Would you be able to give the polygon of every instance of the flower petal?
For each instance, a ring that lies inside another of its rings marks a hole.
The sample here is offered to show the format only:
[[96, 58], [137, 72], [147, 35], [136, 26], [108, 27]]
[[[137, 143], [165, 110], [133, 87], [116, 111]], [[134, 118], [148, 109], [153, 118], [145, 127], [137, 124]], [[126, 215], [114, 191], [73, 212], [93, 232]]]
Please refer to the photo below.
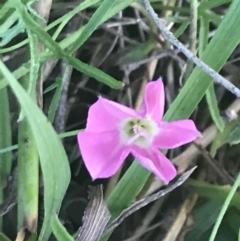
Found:
[[153, 145], [163, 149], [168, 149], [175, 148], [190, 142], [201, 136], [201, 134], [197, 129], [193, 121], [191, 120], [177, 120], [179, 121], [169, 122], [170, 123], [165, 122], [161, 122], [159, 126], [160, 130], [158, 136], [154, 137]]
[[124, 120], [125, 118], [134, 117], [138, 116], [138, 115], [135, 110], [132, 109], [125, 106], [101, 97], [99, 97], [98, 101], [93, 104], [89, 109], [87, 123], [86, 130], [90, 132], [103, 132], [108, 131], [115, 130], [120, 121]]
[[158, 177], [166, 184], [168, 184], [177, 174], [177, 172], [174, 166], [171, 161], [162, 154], [158, 149], [154, 148], [150, 149], [146, 149], [136, 146], [134, 146], [131, 151], [132, 153], [136, 158], [144, 167], [152, 172]]
[[122, 164], [124, 160], [130, 152], [130, 148], [126, 148], [119, 142], [119, 133], [116, 131], [107, 132], [99, 133], [91, 133], [86, 131], [78, 134], [78, 141], [82, 157], [86, 167], [90, 174], [93, 179], [94, 180], [98, 178], [107, 178], [115, 174]]
[[146, 86], [144, 97], [144, 101], [143, 105], [141, 109], [143, 110], [145, 109], [146, 110], [146, 114], [144, 115], [150, 116], [152, 120], [159, 124], [162, 119], [164, 111], [164, 105], [165, 99], [164, 86], [161, 78], [156, 81], [149, 82]]

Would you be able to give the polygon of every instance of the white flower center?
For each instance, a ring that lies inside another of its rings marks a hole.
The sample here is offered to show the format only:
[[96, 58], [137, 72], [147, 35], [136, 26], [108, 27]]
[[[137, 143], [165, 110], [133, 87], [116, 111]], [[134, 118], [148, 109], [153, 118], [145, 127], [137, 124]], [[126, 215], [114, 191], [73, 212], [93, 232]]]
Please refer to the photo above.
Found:
[[124, 143], [124, 144], [131, 145], [133, 144], [142, 147], [147, 147], [151, 145], [154, 137], [158, 134], [159, 130], [159, 129], [156, 123], [150, 119], [129, 118], [122, 122], [120, 126], [120, 130], [121, 138]]

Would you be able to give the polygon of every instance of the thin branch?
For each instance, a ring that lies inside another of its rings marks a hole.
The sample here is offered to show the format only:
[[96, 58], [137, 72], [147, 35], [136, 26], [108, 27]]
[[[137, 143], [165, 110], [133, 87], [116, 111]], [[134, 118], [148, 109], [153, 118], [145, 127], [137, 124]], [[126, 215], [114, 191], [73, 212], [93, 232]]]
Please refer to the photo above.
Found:
[[232, 93], [238, 97], [240, 97], [240, 90], [236, 87], [230, 82], [202, 61], [197, 57], [188, 49], [176, 38], [174, 36], [165, 26], [158, 16], [155, 12], [148, 0], [142, 0], [142, 4], [146, 10], [149, 14], [151, 18], [168, 41], [170, 42], [189, 59], [194, 63], [201, 69], [206, 73], [212, 77], [215, 82], [223, 86]]
[[181, 185], [186, 181], [196, 168], [198, 166], [196, 166], [191, 169], [183, 174], [174, 182], [166, 187], [165, 189], [161, 190], [160, 191], [149, 196], [143, 198], [135, 202], [127, 208], [123, 210], [121, 214], [110, 223], [106, 228], [103, 233], [103, 236], [107, 234], [109, 232], [113, 230], [122, 223], [122, 221], [133, 213], [152, 202], [164, 196], [172, 191], [176, 188]]

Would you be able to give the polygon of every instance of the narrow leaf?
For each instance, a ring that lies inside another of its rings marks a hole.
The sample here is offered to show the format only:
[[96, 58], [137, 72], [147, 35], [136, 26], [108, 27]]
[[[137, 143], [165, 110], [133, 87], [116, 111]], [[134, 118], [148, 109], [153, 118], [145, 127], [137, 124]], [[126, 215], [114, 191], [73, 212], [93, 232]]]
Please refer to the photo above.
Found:
[[[210, 184], [204, 181], [200, 181], [191, 179], [189, 179], [185, 184], [189, 189], [203, 197], [206, 197], [210, 199], [213, 199], [221, 201], [223, 203], [231, 190], [232, 187], [228, 185], [220, 186], [221, 185]], [[240, 195], [239, 193], [235, 193], [230, 203], [230, 205], [235, 207], [240, 210]]]
[[230, 145], [235, 145], [240, 143], [240, 124], [238, 124], [230, 134], [228, 141]]
[[11, 241], [9, 238], [2, 233], [0, 233], [0, 240], [3, 241]]
[[92, 16], [91, 18], [86, 25], [85, 25], [83, 30], [74, 43], [69, 51], [70, 54], [74, 53], [90, 36], [97, 28], [98, 27], [100, 22], [104, 19], [104, 17], [107, 13], [118, 0], [103, 0], [101, 4]]
[[[230, 137], [231, 133], [233, 133], [234, 129], [239, 125], [240, 117], [238, 117], [238, 118], [226, 124], [224, 129], [223, 132], [219, 132], [215, 137], [212, 143], [210, 150], [210, 154], [213, 156], [215, 156], [218, 149], [224, 145], [226, 143], [231, 142], [231, 138]], [[234, 138], [234, 133], [232, 137]]]
[[107, 85], [111, 88], [115, 89], [119, 89], [123, 87], [124, 85], [124, 83], [116, 80], [99, 69], [92, 66], [84, 63], [77, 59], [73, 57], [69, 57], [68, 59], [69, 63], [70, 64], [76, 69], [81, 72], [89, 76], [94, 78], [99, 81]]
[[215, 124], [220, 132], [223, 132], [224, 128], [224, 123], [219, 111], [218, 104], [214, 87], [214, 85], [212, 82], [206, 92], [206, 98], [211, 115], [212, 118]]
[[184, 239], [184, 241], [193, 241], [191, 240], [197, 241], [201, 241], [202, 239], [201, 238], [202, 234], [206, 232], [212, 227], [216, 220], [222, 205], [221, 201], [209, 199], [199, 207], [196, 208], [193, 212], [194, 227], [187, 233]]
[[183, 184], [187, 179], [193, 172], [196, 168], [197, 167], [195, 167], [190, 170], [184, 173], [181, 177], [171, 184], [169, 185], [164, 189], [156, 193], [141, 199], [135, 202], [129, 207], [124, 210], [120, 215], [107, 226], [104, 232], [103, 236], [107, 234], [109, 232], [113, 230], [122, 223], [123, 220], [138, 210], [142, 208], [152, 202], [164, 196], [175, 189], [176, 188]]
[[58, 213], [62, 200], [68, 186], [70, 179], [70, 170], [67, 157], [59, 138], [53, 128], [37, 105], [32, 100], [7, 68], [1, 60], [0, 62], [0, 70], [8, 82], [13, 92], [17, 98], [27, 118], [32, 130], [39, 153], [41, 166], [43, 175], [44, 189], [44, 217], [43, 224], [39, 239], [47, 239], [51, 233], [50, 220], [52, 213]]
[[[0, 90], [0, 111], [1, 109], [0, 116], [0, 149], [5, 148], [9, 146], [11, 146], [12, 142], [11, 133], [11, 125], [10, 112], [8, 95], [8, 91], [5, 87], [5, 89]], [[7, 178], [10, 173], [11, 169], [12, 158], [12, 154], [13, 153], [10, 152], [6, 153], [0, 153], [0, 175], [1, 185], [2, 185], [0, 189], [4, 188]], [[2, 196], [0, 200], [1, 201]]]
[[51, 226], [54, 234], [58, 241], [74, 241], [73, 237], [71, 237], [71, 236], [67, 231], [58, 218], [56, 214], [54, 214], [51, 218]]
[[92, 77], [93, 77], [107, 85], [108, 85], [112, 88], [119, 88], [123, 87], [123, 83], [114, 79], [102, 71], [94, 67], [88, 65], [75, 58], [70, 56], [65, 52], [63, 50], [50, 36], [50, 35], [41, 28], [40, 25], [35, 22], [28, 13], [24, 5], [19, 2], [20, 3], [16, 6], [23, 19], [27, 27], [28, 28], [34, 33], [35, 33], [44, 45], [53, 52], [56, 56], [68, 59], [69, 64], [70, 64], [76, 69]]
[[[57, 109], [59, 104], [59, 99], [60, 101], [62, 91], [64, 84], [64, 79], [65, 79], [63, 75], [63, 78], [57, 78], [59, 79], [55, 81], [59, 84], [57, 84], [57, 87], [52, 100], [49, 108], [48, 114], [48, 118], [51, 123], [53, 123]], [[66, 70], [65, 73], [67, 72]]]
[[[7, 88], [0, 90], [0, 149], [5, 148], [12, 145], [11, 130], [11, 125], [10, 110], [9, 105], [8, 92]], [[3, 202], [4, 198], [4, 192], [3, 192], [6, 185], [7, 179], [10, 173], [12, 164], [12, 154], [11, 152], [7, 152], [5, 153], [0, 154], [0, 203]], [[0, 230], [2, 226], [2, 221], [0, 218]]]
[[[221, 116], [219, 111], [217, 99], [214, 87], [214, 83], [211, 83], [209, 87], [206, 92], [206, 98], [209, 110], [212, 118], [219, 131], [222, 132], [224, 128], [224, 124]], [[204, 17], [201, 17], [200, 20], [199, 40], [199, 55], [201, 58], [203, 54], [208, 42], [209, 28], [209, 20]]]

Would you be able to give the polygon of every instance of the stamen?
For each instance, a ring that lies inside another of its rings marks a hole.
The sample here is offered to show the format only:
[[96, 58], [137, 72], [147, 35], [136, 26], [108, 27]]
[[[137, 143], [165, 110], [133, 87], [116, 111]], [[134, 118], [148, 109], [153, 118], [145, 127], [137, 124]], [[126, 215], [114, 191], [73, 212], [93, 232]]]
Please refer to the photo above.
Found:
[[135, 134], [139, 134], [139, 136], [142, 136], [148, 139], [149, 137], [150, 139], [150, 135], [142, 126], [138, 125], [134, 125], [133, 129]]
[[133, 144], [138, 146], [145, 147], [151, 145], [153, 137], [157, 132], [158, 130], [156, 124], [150, 120], [145, 119], [131, 118], [133, 119], [128, 119], [123, 122], [121, 127], [122, 131], [121, 133], [122, 135], [123, 140], [126, 144], [131, 145]]
[[134, 135], [132, 138], [131, 138], [128, 140], [128, 144], [131, 144], [135, 142], [141, 135], [139, 134]]

